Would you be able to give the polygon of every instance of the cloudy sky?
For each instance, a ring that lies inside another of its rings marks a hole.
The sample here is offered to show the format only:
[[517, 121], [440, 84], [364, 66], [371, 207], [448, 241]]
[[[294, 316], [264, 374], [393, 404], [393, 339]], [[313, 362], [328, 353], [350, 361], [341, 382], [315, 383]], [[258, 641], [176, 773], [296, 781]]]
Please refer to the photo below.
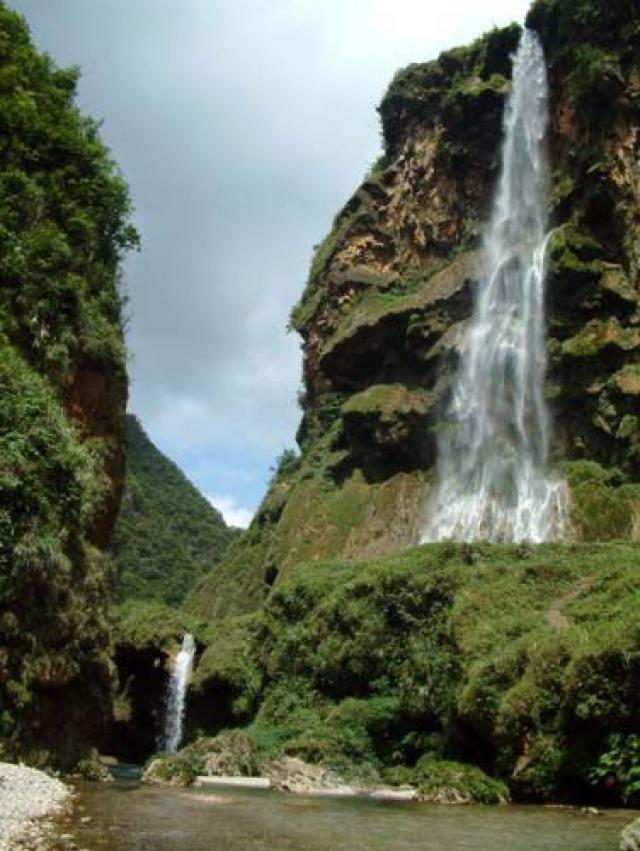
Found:
[[8, 0], [29, 22], [36, 43], [62, 65], [78, 64], [83, 70], [78, 96], [82, 108], [103, 121], [102, 133], [130, 184], [144, 248], [127, 262], [125, 271], [130, 300], [131, 410], [139, 416], [152, 439], [235, 524], [245, 526], [262, 495], [275, 457], [293, 442], [299, 415], [296, 400], [300, 379], [299, 338], [285, 332], [289, 311], [301, 292], [313, 246], [323, 238], [337, 209], [345, 202], [381, 149], [376, 107], [397, 67], [433, 58], [443, 49], [467, 42], [493, 26], [523, 20], [529, 0], [237, 0]]

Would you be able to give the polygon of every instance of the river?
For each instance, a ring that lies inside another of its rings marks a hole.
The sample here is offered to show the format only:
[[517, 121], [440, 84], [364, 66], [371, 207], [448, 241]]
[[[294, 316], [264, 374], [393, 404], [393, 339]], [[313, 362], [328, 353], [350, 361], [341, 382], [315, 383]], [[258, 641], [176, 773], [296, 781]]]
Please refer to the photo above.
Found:
[[631, 811], [609, 810], [595, 817], [573, 809], [530, 806], [453, 806], [374, 801], [366, 798], [333, 798], [303, 797], [268, 791], [177, 789], [142, 786], [132, 782], [119, 781], [109, 784], [83, 784], [78, 787], [77, 809], [84, 822], [75, 817], [72, 828], [66, 825], [80, 848], [90, 851], [232, 851], [386, 851], [558, 851], [615, 851], [618, 847], [620, 830], [635, 817]]

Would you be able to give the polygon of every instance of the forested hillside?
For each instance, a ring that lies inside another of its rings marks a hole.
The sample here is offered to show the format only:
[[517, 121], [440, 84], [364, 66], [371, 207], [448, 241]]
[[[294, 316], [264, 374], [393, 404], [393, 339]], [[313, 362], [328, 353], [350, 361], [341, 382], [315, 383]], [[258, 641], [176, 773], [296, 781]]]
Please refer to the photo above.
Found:
[[201, 578], [217, 564], [239, 531], [227, 527], [220, 513], [210, 504], [177, 467], [153, 445], [135, 416], [127, 415], [127, 468], [123, 498], [111, 545], [115, 568], [113, 584], [113, 601], [119, 603], [133, 599], [178, 604]]

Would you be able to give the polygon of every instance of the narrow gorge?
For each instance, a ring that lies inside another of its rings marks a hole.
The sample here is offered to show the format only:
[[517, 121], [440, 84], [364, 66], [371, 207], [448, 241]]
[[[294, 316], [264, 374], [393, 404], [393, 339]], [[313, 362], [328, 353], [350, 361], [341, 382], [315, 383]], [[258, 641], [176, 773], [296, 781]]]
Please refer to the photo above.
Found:
[[[263, 782], [280, 791], [357, 793], [425, 803], [569, 804], [587, 808], [640, 806], [640, 622], [640, 20], [635, 0], [534, 0], [523, 26], [515, 23], [397, 72], [378, 106], [384, 149], [313, 252], [307, 281], [290, 315], [290, 330], [301, 338], [303, 379], [296, 447], [282, 452], [249, 528], [234, 530], [126, 411], [128, 388], [122, 261], [138, 244], [127, 187], [94, 122], [76, 107], [77, 71], [61, 69], [33, 47], [26, 24], [0, 0], [0, 746], [0, 757], [96, 778], [131, 762], [144, 767], [145, 782], [179, 787], [226, 777]], [[132, 818], [137, 800], [147, 801], [171, 849], [181, 831], [165, 825], [174, 805], [187, 826], [201, 793], [179, 792], [164, 811], [150, 786], [124, 803], [118, 787], [83, 793], [103, 833], [117, 805]], [[263, 798], [256, 832], [248, 804], [235, 801], [256, 850], [272, 835], [262, 827], [289, 807]], [[590, 839], [570, 814], [531, 809], [527, 819]], [[84, 822], [88, 848], [103, 839]]]

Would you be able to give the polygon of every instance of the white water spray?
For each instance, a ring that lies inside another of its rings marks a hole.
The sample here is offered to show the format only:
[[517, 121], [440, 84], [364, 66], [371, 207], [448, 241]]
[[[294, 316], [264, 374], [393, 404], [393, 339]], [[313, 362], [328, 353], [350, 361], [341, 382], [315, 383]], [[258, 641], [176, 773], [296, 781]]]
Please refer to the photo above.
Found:
[[169, 682], [166, 700], [164, 738], [164, 750], [169, 753], [176, 752], [182, 739], [186, 695], [195, 652], [195, 644], [192, 634], [186, 633], [183, 638], [181, 648], [176, 658]]
[[547, 241], [545, 207], [547, 176], [544, 139], [547, 122], [547, 85], [544, 55], [536, 34], [524, 29], [513, 63], [512, 89], [505, 109], [502, 168], [484, 248], [486, 270], [462, 347], [460, 365], [438, 443], [438, 484], [422, 541], [444, 541], [540, 542], [562, 538], [567, 524], [568, 500], [566, 484], [547, 470], [548, 420], [543, 394], [546, 363], [544, 316], [544, 260]]

